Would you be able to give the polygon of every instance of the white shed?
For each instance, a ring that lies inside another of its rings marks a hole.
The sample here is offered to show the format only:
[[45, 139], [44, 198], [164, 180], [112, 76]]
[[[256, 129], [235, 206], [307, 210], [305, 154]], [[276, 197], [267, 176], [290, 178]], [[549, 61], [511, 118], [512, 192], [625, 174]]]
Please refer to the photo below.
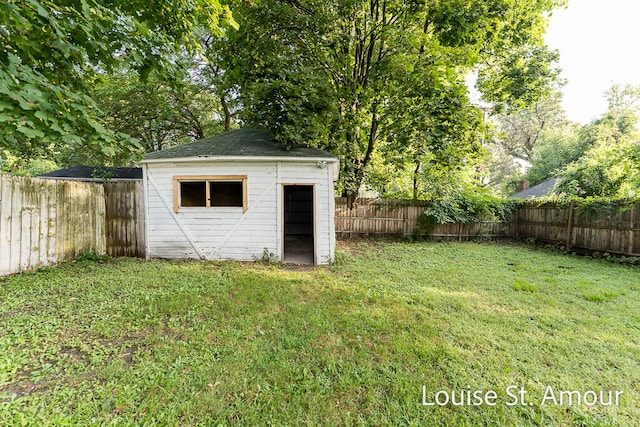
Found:
[[246, 128], [145, 155], [142, 162], [145, 188], [147, 258], [176, 258], [254, 260], [266, 257], [294, 263], [325, 264], [333, 262], [335, 242], [334, 213], [334, 184], [338, 174], [338, 158], [317, 148], [297, 146], [289, 150], [272, 141], [266, 133], [254, 129]]

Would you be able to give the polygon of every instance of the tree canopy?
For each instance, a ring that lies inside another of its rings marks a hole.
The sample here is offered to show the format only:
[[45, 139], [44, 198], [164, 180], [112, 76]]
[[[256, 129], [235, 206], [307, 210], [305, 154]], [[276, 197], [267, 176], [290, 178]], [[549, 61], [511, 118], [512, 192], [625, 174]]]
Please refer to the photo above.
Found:
[[640, 88], [631, 85], [623, 86], [615, 84], [605, 93], [608, 103], [608, 110], [599, 118], [584, 126], [567, 121], [560, 105], [560, 93], [517, 113], [501, 114], [495, 117], [501, 132], [492, 145], [507, 154], [502, 163], [492, 164], [492, 174], [514, 158], [525, 159], [532, 164], [525, 174], [514, 172], [499, 177], [502, 182], [493, 183], [506, 188], [508, 194], [517, 191], [511, 184], [516, 180], [527, 180], [534, 185], [553, 177], [561, 179], [555, 190], [556, 196], [632, 198], [640, 196], [640, 128]]
[[[264, 0], [260, 2], [231, 0], [228, 7], [217, 0], [194, 0], [189, 2], [97, 0], [10, 0], [0, 5], [0, 122], [4, 129], [0, 147], [20, 156], [37, 156], [50, 151], [68, 159], [77, 152], [90, 153], [97, 163], [120, 164], [141, 151], [215, 132], [215, 124], [201, 113], [209, 105], [219, 110], [218, 123], [228, 130], [233, 116], [244, 123], [266, 127], [283, 144], [308, 143], [331, 151], [341, 158], [340, 189], [352, 198], [364, 182], [380, 181], [382, 171], [411, 177], [414, 198], [425, 188], [424, 170], [442, 170], [441, 176], [454, 176], [458, 170], [475, 172], [486, 131], [482, 110], [470, 103], [465, 78], [472, 70], [478, 74], [478, 88], [497, 111], [517, 111], [546, 96], [557, 73], [552, 64], [558, 56], [544, 45], [543, 37], [549, 14], [565, 0], [346, 0]], [[184, 61], [192, 69], [184, 74]]]
[[614, 85], [606, 94], [608, 102], [608, 110], [601, 118], [584, 127], [580, 133], [581, 146], [585, 147], [584, 154], [557, 172], [563, 178], [556, 189], [557, 193], [583, 197], [596, 196], [618, 198], [636, 198], [640, 196], [640, 131], [638, 127], [640, 120], [640, 87]]
[[232, 5], [240, 25], [239, 31], [227, 33], [224, 38], [229, 54], [224, 56], [225, 78], [237, 87], [242, 99], [244, 120], [273, 130], [275, 137], [285, 143], [308, 142], [329, 150], [341, 157], [341, 185], [344, 192], [353, 196], [366, 178], [377, 152], [386, 149], [385, 158], [393, 163], [405, 160], [419, 168], [422, 155], [453, 167], [467, 161], [480, 149], [482, 113], [469, 102], [465, 82], [467, 73], [475, 69], [480, 73], [479, 86], [487, 98], [501, 105], [515, 107], [530, 103], [545, 94], [556, 72], [551, 65], [556, 56], [545, 47], [542, 37], [549, 12], [563, 2], [552, 0], [521, 1], [511, 0], [471, 0], [423, 1], [367, 0], [331, 1], [265, 0], [259, 3], [242, 2]]
[[124, 63], [144, 77], [152, 70], [169, 75], [174, 66], [174, 52], [184, 49], [197, 50], [196, 28], [205, 28], [215, 33], [223, 21], [233, 24], [229, 9], [217, 0], [194, 0], [189, 2], [97, 0], [9, 0], [0, 4], [0, 125], [3, 129], [0, 148], [26, 155], [36, 155], [45, 151], [56, 151], [62, 147], [87, 150], [106, 163], [119, 163], [142, 148], [128, 135], [108, 129], [99, 118], [100, 114], [92, 94], [92, 89], [101, 75]]
[[109, 129], [130, 135], [138, 140], [146, 153], [206, 137], [223, 131], [223, 109], [217, 97], [206, 88], [189, 79], [175, 83], [165, 81], [153, 75], [144, 80], [140, 80], [136, 73], [129, 71], [122, 71], [106, 77], [95, 87], [94, 92], [97, 104], [102, 112], [100, 119]]
[[[577, 159], [586, 149], [578, 138], [579, 125], [568, 120], [561, 104], [562, 98], [561, 86], [557, 83], [549, 94], [537, 102], [518, 111], [506, 111], [491, 115], [490, 119], [495, 125], [495, 131], [487, 145], [489, 155], [485, 165], [489, 171], [489, 183], [507, 194], [516, 190], [515, 182], [524, 179], [535, 185], [553, 176], [558, 169]], [[522, 169], [530, 167], [524, 177]]]

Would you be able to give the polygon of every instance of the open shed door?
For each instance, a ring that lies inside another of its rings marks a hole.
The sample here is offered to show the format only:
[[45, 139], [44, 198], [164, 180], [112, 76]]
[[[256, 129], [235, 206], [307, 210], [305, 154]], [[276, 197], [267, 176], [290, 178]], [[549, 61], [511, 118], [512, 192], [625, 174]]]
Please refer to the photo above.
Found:
[[284, 248], [283, 261], [286, 262], [302, 264], [314, 264], [315, 256], [314, 249], [315, 245], [314, 214], [314, 189], [313, 185], [285, 185], [283, 193], [284, 199], [284, 224], [283, 228], [284, 238]]

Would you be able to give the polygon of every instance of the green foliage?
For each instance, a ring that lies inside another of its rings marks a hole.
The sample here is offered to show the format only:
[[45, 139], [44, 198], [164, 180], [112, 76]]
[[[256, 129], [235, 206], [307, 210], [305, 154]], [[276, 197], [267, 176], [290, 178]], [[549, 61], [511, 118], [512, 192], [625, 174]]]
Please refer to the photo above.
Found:
[[7, 150], [0, 150], [0, 173], [21, 176], [35, 176], [53, 171], [54, 170], [58, 169], [58, 165], [44, 155], [31, 157], [16, 156]]
[[549, 179], [557, 176], [565, 166], [579, 159], [590, 146], [591, 142], [584, 138], [579, 137], [583, 132], [577, 129], [575, 125], [546, 133], [544, 138], [534, 150], [531, 159], [532, 164], [523, 178], [529, 181], [532, 186], [536, 185]]
[[640, 180], [637, 175], [640, 168], [640, 145], [637, 141], [629, 139], [625, 141], [617, 141], [610, 145], [607, 141], [602, 141], [586, 152], [584, 156], [575, 162], [569, 165], [561, 172], [563, 179], [557, 186], [557, 192], [583, 197], [594, 196], [620, 198], [633, 198], [640, 195]]
[[[533, 105], [516, 111], [512, 111], [492, 115], [491, 120], [495, 123], [496, 129], [493, 138], [488, 144], [489, 159], [485, 164], [489, 172], [490, 185], [505, 194], [510, 194], [519, 191], [517, 183], [522, 180], [526, 180], [535, 185], [555, 176], [558, 170], [579, 157], [586, 149], [578, 137], [579, 125], [570, 122], [561, 106], [562, 96], [560, 84], [556, 84], [552, 93]], [[523, 165], [527, 166], [531, 167], [524, 174]]]
[[[593, 196], [618, 199], [636, 198], [640, 192], [640, 176], [637, 172], [640, 168], [640, 133], [638, 129], [638, 120], [640, 116], [640, 88], [614, 85], [607, 93], [609, 109], [602, 117], [582, 127], [567, 121], [560, 106], [560, 97], [556, 95], [519, 112], [494, 116], [501, 131], [490, 150], [494, 159], [490, 162], [492, 185], [499, 188], [508, 189], [507, 193], [513, 193], [516, 188], [508, 188], [513, 181], [524, 179], [534, 185], [553, 177], [562, 178], [555, 191], [559, 197], [576, 197], [583, 198]], [[531, 161], [531, 168], [523, 176], [508, 169], [513, 157]]]
[[75, 261], [81, 263], [86, 262], [90, 262], [103, 263], [109, 260], [110, 258], [108, 255], [95, 252], [88, 252], [81, 254]]
[[216, 0], [197, 0], [190, 2], [105, 1], [101, 0], [63, 1], [39, 0], [9, 0], [0, 4], [0, 39], [3, 47], [0, 51], [0, 126], [4, 131], [0, 147], [27, 158], [33, 153], [85, 151], [93, 155], [97, 163], [112, 164], [123, 163], [140, 153], [141, 147], [135, 140], [124, 134], [112, 131], [103, 125], [92, 91], [96, 76], [124, 62], [145, 76], [154, 68], [167, 75], [173, 74], [173, 55], [185, 46], [191, 50], [197, 47], [193, 34], [194, 28], [202, 26], [214, 31], [218, 29], [221, 16], [231, 23], [229, 10]]
[[[540, 97], [554, 76], [549, 67], [555, 57], [543, 47], [542, 35], [546, 22], [544, 14], [563, 2], [550, 0], [524, 4], [516, 0], [468, 1], [453, 0], [417, 2], [358, 0], [346, 2], [283, 2], [268, 0], [260, 3], [240, 2], [233, 8], [239, 16], [240, 31], [226, 33], [221, 41], [229, 47], [223, 52], [225, 87], [237, 87], [241, 96], [245, 121], [272, 129], [276, 138], [289, 145], [304, 142], [327, 149], [341, 158], [340, 190], [353, 197], [363, 183], [368, 181], [371, 166], [379, 151], [391, 166], [402, 168], [398, 163], [406, 162], [419, 169], [420, 163], [434, 160], [452, 167], [477, 156], [482, 130], [481, 112], [469, 102], [464, 81], [468, 72], [483, 63], [483, 75], [509, 76], [509, 82], [495, 87], [482, 86], [505, 103], [526, 104]], [[498, 61], [505, 56], [518, 56], [518, 61]]]
[[[408, 185], [397, 184], [397, 180], [392, 180], [385, 183], [381, 181], [382, 186], [373, 188], [381, 191], [386, 198], [391, 198], [418, 201], [425, 204], [425, 211], [418, 221], [417, 234], [428, 234], [435, 224], [456, 223], [476, 223], [484, 221], [495, 221], [509, 222], [513, 210], [523, 202], [513, 199], [505, 199], [495, 194], [492, 189], [482, 186], [476, 168], [469, 169], [443, 168], [436, 162], [432, 162], [421, 169], [417, 175], [418, 193], [412, 193]], [[398, 185], [396, 190], [387, 184]]]
[[335, 253], [334, 265], [342, 265], [348, 262], [349, 260], [349, 254], [341, 249], [337, 249], [336, 248]]
[[609, 109], [603, 117], [582, 128], [574, 145], [573, 153], [564, 160], [573, 160], [555, 173], [563, 178], [556, 189], [556, 193], [585, 198], [592, 196], [608, 198], [634, 198], [640, 196], [640, 180], [638, 172], [640, 168], [640, 133], [637, 128], [639, 116], [638, 105], [638, 89], [630, 86], [623, 89], [614, 85], [608, 93]]
[[505, 199], [495, 196], [486, 190], [478, 188], [474, 190], [469, 190], [462, 192], [431, 200], [425, 210], [423, 215], [435, 224], [456, 223], [474, 223], [493, 220], [509, 222], [511, 214], [522, 202], [518, 200], [510, 199]]
[[640, 114], [640, 86], [613, 84], [611, 88], [605, 93], [608, 103], [608, 107], [607, 116], [617, 119], [627, 119], [627, 129], [622, 125], [622, 132], [625, 133], [628, 128], [635, 129], [637, 124], [637, 120], [633, 120]]
[[224, 128], [218, 100], [209, 92], [187, 79], [181, 82], [160, 80], [154, 73], [143, 82], [137, 74], [130, 71], [123, 71], [104, 77], [95, 87], [96, 100], [102, 112], [101, 118], [105, 126], [115, 131], [125, 133], [137, 139], [143, 147], [145, 152], [155, 151], [182, 143], [189, 142], [222, 132]]
[[261, 257], [253, 256], [254, 260], [265, 264], [276, 263], [280, 261], [278, 255], [272, 252], [268, 249], [264, 247], [263, 252]]
[[505, 54], [492, 58], [494, 62], [492, 67], [481, 67], [478, 77], [477, 86], [481, 91], [485, 100], [494, 103], [494, 111], [501, 112], [507, 110], [517, 111], [533, 104], [550, 93], [549, 82], [555, 80], [561, 70], [551, 66], [559, 60], [559, 55], [557, 51], [549, 51], [546, 46], [534, 45], [519, 45]]
[[500, 114], [491, 117], [497, 122], [498, 132], [497, 137], [500, 144], [513, 156], [527, 161], [531, 161], [535, 150], [545, 139], [547, 133], [565, 130], [570, 124], [561, 105], [562, 99], [561, 88], [559, 84], [550, 95], [531, 105], [515, 112]]
[[575, 206], [577, 211], [589, 214], [597, 218], [610, 218], [614, 212], [620, 209], [627, 209], [630, 207], [634, 206], [634, 202], [629, 200], [623, 200], [615, 198], [597, 197], [590, 196], [585, 198], [569, 198], [569, 200], [574, 201]]

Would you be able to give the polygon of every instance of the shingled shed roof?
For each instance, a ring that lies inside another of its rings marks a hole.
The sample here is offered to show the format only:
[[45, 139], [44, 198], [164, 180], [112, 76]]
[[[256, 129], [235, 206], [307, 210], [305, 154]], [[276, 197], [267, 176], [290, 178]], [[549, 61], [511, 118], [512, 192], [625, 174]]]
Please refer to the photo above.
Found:
[[205, 158], [212, 157], [271, 157], [294, 158], [311, 158], [336, 159], [336, 157], [320, 149], [299, 145], [288, 150], [282, 145], [272, 140], [267, 132], [251, 128], [244, 128], [222, 134], [209, 137], [190, 143], [155, 152], [146, 154], [143, 161], [167, 159], [192, 158], [197, 157]]
[[143, 180], [142, 168], [119, 168], [101, 167], [80, 166], [76, 166], [58, 170], [37, 176], [40, 178], [75, 180], [82, 181], [101, 181], [136, 180]]

